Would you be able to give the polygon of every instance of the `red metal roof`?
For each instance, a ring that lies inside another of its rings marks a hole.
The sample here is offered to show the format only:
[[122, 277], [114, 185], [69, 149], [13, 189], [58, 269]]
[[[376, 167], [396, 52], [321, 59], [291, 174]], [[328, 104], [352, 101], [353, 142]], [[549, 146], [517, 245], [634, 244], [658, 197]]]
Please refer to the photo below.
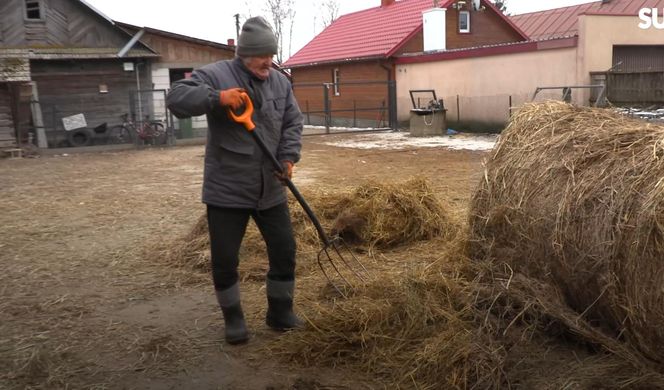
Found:
[[660, 9], [664, 8], [664, 0], [611, 0], [607, 2], [598, 1], [590, 3], [512, 16], [510, 17], [513, 22], [533, 40], [538, 40], [573, 36], [578, 35], [578, 17], [583, 14], [606, 15], [632, 15], [637, 16], [640, 8], [656, 8]]
[[[402, 0], [385, 7], [377, 7], [344, 15], [339, 18], [283, 64], [284, 67], [294, 67], [300, 65], [365, 58], [385, 58], [391, 51], [402, 43], [422, 26], [422, 11], [433, 8], [433, 0]], [[445, 7], [454, 0], [441, 1], [440, 7]]]

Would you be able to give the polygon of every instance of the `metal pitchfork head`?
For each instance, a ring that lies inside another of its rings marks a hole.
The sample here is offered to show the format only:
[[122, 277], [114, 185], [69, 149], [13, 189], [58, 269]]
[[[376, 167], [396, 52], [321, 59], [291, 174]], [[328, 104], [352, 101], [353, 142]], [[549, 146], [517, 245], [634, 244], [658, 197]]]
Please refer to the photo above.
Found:
[[[282, 179], [314, 225], [322, 245], [322, 249], [318, 252], [317, 259], [318, 265], [331, 286], [343, 297], [347, 297], [346, 291], [353, 289], [352, 276], [362, 283], [366, 282], [368, 271], [340, 236], [336, 235], [331, 239], [325, 232], [318, 219], [301, 194], [287, 175], [282, 175]], [[242, 98], [245, 104], [245, 110], [238, 116], [232, 109], [228, 109], [229, 116], [236, 122], [242, 124], [252, 136], [266, 157], [270, 159], [275, 169], [279, 172], [284, 172], [284, 168], [257, 133], [252, 118], [254, 110], [252, 101], [248, 94], [242, 92]]]
[[[319, 232], [323, 248], [318, 252], [317, 259], [319, 267], [330, 284], [342, 297], [347, 298], [346, 290], [347, 291], [355, 286], [349, 280], [354, 277], [362, 283], [366, 282], [368, 278], [368, 271], [355, 255], [350, 248], [340, 236], [336, 236], [330, 240], [324, 233]], [[334, 271], [331, 276], [326, 270], [326, 265]]]

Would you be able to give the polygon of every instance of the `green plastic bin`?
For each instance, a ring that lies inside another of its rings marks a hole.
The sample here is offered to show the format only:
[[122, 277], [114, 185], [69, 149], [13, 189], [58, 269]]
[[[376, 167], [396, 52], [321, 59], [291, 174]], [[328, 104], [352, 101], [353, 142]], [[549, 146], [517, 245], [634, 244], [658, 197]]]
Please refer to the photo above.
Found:
[[179, 119], [179, 127], [182, 139], [186, 139], [193, 138], [193, 131], [192, 118], [182, 118], [184, 119]]

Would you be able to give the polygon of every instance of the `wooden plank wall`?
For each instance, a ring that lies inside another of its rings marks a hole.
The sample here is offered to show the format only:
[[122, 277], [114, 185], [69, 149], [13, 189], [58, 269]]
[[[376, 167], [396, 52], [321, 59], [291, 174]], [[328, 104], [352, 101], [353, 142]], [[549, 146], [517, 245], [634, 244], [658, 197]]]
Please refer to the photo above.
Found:
[[234, 58], [235, 54], [233, 50], [224, 49], [219, 47], [214, 47], [210, 45], [200, 44], [182, 39], [176, 39], [160, 35], [154, 34], [148, 32], [140, 39], [160, 54], [159, 62], [163, 64], [176, 64], [181, 65], [188, 64], [192, 69], [203, 65], [221, 60], [230, 59]]
[[[90, 129], [107, 122], [108, 127], [121, 123], [120, 115], [131, 112], [130, 101], [130, 92], [136, 91], [136, 72], [124, 72], [121, 60], [91, 60], [85, 61], [32, 61], [33, 80], [37, 83], [46, 131], [49, 135], [49, 140], [60, 138], [64, 131], [62, 123], [62, 117], [83, 113]], [[139, 71], [141, 82], [141, 89], [151, 89], [150, 66], [141, 65]], [[105, 94], [99, 92], [99, 84], [106, 84], [109, 92]]]
[[517, 33], [497, 14], [493, 11], [489, 9], [482, 11], [470, 11], [470, 33], [459, 33], [458, 29], [459, 11], [452, 9], [448, 9], [446, 20], [447, 49], [454, 49], [471, 47], [492, 44], [523, 41], [524, 39]]
[[10, 92], [7, 83], [0, 83], [0, 148], [14, 146], [15, 144], [15, 131], [11, 106]]
[[[523, 41], [523, 39], [507, 25], [505, 21], [494, 12], [487, 9], [483, 11], [471, 11], [471, 33], [459, 33], [458, 28], [458, 11], [450, 8], [446, 13], [446, 29], [447, 39], [446, 43], [448, 49], [455, 49], [492, 44]], [[408, 53], [418, 53], [423, 52], [424, 48], [423, 43], [423, 32], [419, 31], [406, 43], [399, 50], [396, 55]]]
[[[341, 84], [339, 88], [340, 95], [335, 97], [331, 87], [329, 95], [333, 110], [352, 110], [354, 105], [358, 108], [381, 107], [382, 103], [388, 104], [388, 88], [386, 83], [380, 84], [372, 84], [344, 85], [343, 82], [356, 81], [375, 81], [388, 82], [390, 73], [376, 61], [369, 61], [344, 64], [330, 65], [292, 69], [292, 77], [296, 99], [302, 110], [319, 111], [324, 109], [323, 90], [322, 83], [333, 83], [333, 69], [339, 68]], [[357, 112], [357, 118], [366, 119], [375, 119], [379, 114], [378, 110], [367, 112]], [[353, 111], [334, 113], [335, 117], [353, 118]], [[317, 85], [301, 85], [305, 83], [314, 83]]]
[[109, 22], [76, 0], [42, 0], [45, 20], [25, 20], [24, 0], [1, 0], [0, 5], [0, 46], [11, 47], [84, 47], [92, 48], [121, 47], [131, 38]]
[[607, 79], [608, 93], [607, 91], [608, 100], [614, 103], [637, 105], [643, 104], [645, 105], [654, 104], [659, 105], [664, 104], [664, 72], [636, 72], [632, 73], [609, 73]]

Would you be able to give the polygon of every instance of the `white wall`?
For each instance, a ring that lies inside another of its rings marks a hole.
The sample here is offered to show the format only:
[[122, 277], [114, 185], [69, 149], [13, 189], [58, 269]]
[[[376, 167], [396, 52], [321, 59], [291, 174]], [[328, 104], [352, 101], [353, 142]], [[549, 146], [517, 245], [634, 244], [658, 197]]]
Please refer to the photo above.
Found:
[[[400, 121], [407, 120], [412, 106], [409, 95], [409, 89], [435, 89], [438, 96], [443, 98], [448, 109], [448, 118], [453, 121], [459, 116], [465, 121], [490, 123], [507, 121], [509, 114], [508, 104], [511, 95], [513, 105], [517, 106], [530, 100], [537, 86], [574, 86], [591, 84], [590, 72], [606, 71], [612, 66], [614, 45], [664, 45], [664, 31], [653, 28], [646, 30], [639, 29], [640, 19], [636, 16], [581, 15], [579, 19], [579, 34], [577, 47], [561, 48], [475, 58], [459, 59], [422, 63], [397, 65], [396, 70], [398, 105], [398, 116]], [[587, 105], [590, 94], [590, 90], [574, 90], [573, 103]], [[562, 90], [540, 93], [538, 100], [549, 98], [560, 99]], [[555, 44], [556, 40], [540, 44], [544, 45]], [[457, 107], [457, 95], [460, 103]]]
[[[485, 57], [457, 59], [433, 62], [397, 65], [396, 71], [399, 121], [407, 120], [412, 106], [410, 99], [409, 90], [422, 89], [434, 89], [439, 98], [443, 97], [448, 113], [448, 119], [455, 121], [459, 113], [462, 120], [489, 123], [504, 123], [510, 116], [510, 95], [514, 106], [519, 105], [530, 99], [537, 87], [542, 86], [572, 85], [576, 84], [576, 47], [560, 49], [544, 50], [525, 53], [506, 54]], [[460, 107], [456, 107], [458, 94]]]
[[[153, 89], [166, 89], [170, 88], [170, 81], [169, 70], [164, 68], [160, 69], [152, 69], [152, 81], [154, 86]], [[165, 121], [167, 119], [164, 116], [166, 112], [166, 105], [164, 99], [164, 94], [160, 92], [154, 92], [153, 95], [153, 101], [155, 117], [154, 119], [159, 120]]]
[[[169, 68], [160, 68], [158, 64], [154, 64], [152, 72], [152, 80], [154, 85], [154, 89], [162, 89], [169, 90], [171, 85], [170, 76], [170, 72]], [[165, 102], [163, 98], [163, 94], [160, 92], [155, 92], [153, 97], [154, 111], [157, 115], [165, 112]], [[195, 129], [206, 130], [208, 126], [206, 116], [192, 117], [192, 127]], [[164, 120], [166, 118], [155, 118]], [[177, 128], [177, 120], [175, 125]]]
[[613, 45], [664, 45], [664, 30], [653, 28], [642, 30], [638, 26], [641, 21], [637, 16], [582, 15], [579, 19], [579, 51], [580, 65], [578, 69], [578, 76], [579, 83], [590, 84], [590, 72], [604, 72], [613, 66]]

